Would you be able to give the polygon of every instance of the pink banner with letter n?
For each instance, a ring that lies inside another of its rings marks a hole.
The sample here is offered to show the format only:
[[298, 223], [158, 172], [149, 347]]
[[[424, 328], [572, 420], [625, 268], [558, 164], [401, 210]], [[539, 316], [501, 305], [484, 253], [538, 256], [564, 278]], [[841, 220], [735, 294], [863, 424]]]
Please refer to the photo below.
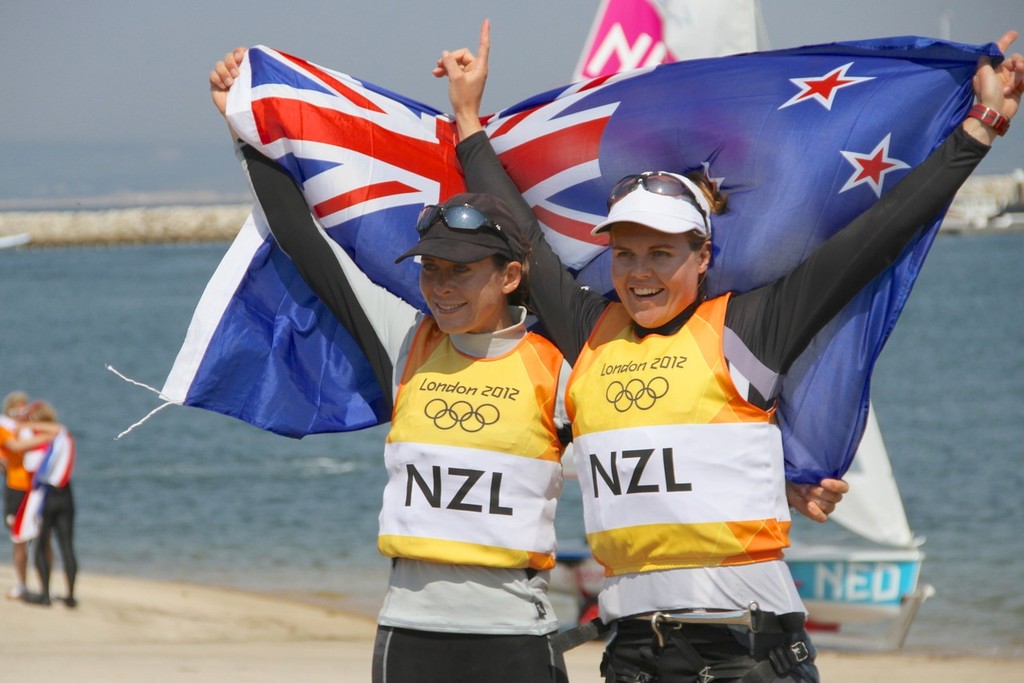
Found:
[[649, 0], [604, 0], [593, 24], [574, 75], [574, 80], [593, 78], [631, 69], [667, 63], [677, 60], [664, 45], [662, 29], [662, 17]]

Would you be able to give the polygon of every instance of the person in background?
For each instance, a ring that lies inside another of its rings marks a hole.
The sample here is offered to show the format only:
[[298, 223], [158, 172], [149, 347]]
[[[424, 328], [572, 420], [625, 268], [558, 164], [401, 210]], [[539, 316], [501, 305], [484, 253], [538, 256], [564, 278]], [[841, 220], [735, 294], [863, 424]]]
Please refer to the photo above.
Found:
[[[0, 429], [6, 430], [10, 435], [17, 431], [17, 418], [23, 411], [29, 402], [29, 396], [23, 391], [17, 390], [11, 392], [5, 396], [3, 403], [2, 412], [0, 412]], [[1, 447], [0, 450], [0, 469], [6, 477], [6, 458]]]
[[0, 414], [0, 428], [11, 430], [16, 428], [18, 419], [22, 418], [26, 407], [29, 403], [29, 396], [23, 391], [17, 390], [9, 393], [4, 397], [2, 409], [2, 414]]
[[[593, 232], [610, 234], [612, 279], [619, 303], [576, 284], [547, 244], [536, 221], [525, 225], [531, 238], [531, 306], [573, 367], [566, 396], [576, 452], [603, 455], [602, 472], [576, 469], [594, 480], [582, 487], [587, 530], [594, 556], [606, 567], [606, 580], [599, 597], [601, 619], [615, 628], [601, 669], [606, 681], [818, 681], [813, 649], [804, 629], [805, 610], [783, 559], [789, 518], [781, 442], [775, 411], [779, 383], [808, 342], [842, 307], [900, 254], [907, 243], [939, 214], [1017, 112], [1024, 83], [1024, 57], [1013, 55], [994, 68], [988, 58], [980, 60], [972, 85], [979, 105], [935, 152], [880, 201], [822, 245], [805, 262], [779, 280], [756, 290], [708, 298], [702, 282], [710, 264], [713, 216], [724, 209], [725, 200], [703, 177], [660, 171], [638, 173], [619, 180], [608, 197], [609, 215]], [[483, 35], [478, 58], [467, 51], [443, 56], [434, 73], [447, 78], [461, 138], [458, 149], [470, 190], [490, 192], [505, 199], [520, 218], [530, 210], [501, 166], [478, 122], [490, 37]], [[664, 465], [666, 483], [639, 496], [598, 495], [599, 477], [613, 490], [614, 476], [626, 482], [639, 472], [638, 457], [614, 464], [614, 453], [659, 453], [673, 461]], [[818, 518], [823, 519], [842, 490], [842, 482], [827, 479], [816, 488]], [[645, 374], [655, 359], [686, 358], [686, 363]], [[997, 43], [1004, 52], [1017, 36], [1011, 30]], [[647, 393], [625, 390], [624, 383], [642, 381]], [[635, 372], [604, 372], [609, 368], [641, 368]], [[685, 485], [668, 476], [686, 471]]]
[[[58, 465], [60, 472], [54, 472], [55, 463], [51, 463], [47, 472], [40, 472], [40, 476], [48, 476], [48, 483], [33, 482], [38, 486], [47, 487], [41, 514], [39, 534], [34, 545], [34, 561], [40, 580], [40, 593], [26, 593], [24, 600], [30, 603], [45, 606], [51, 605], [50, 581], [53, 556], [50, 538], [55, 535], [66, 580], [67, 593], [63, 600], [67, 607], [72, 608], [78, 606], [74, 593], [78, 566], [74, 546], [74, 527], [75, 507], [71, 484], [74, 462], [74, 451], [72, 445], [70, 454], [63, 454], [67, 461]], [[34, 423], [57, 424], [57, 414], [52, 405], [42, 399], [31, 403], [28, 408], [28, 419]], [[45, 446], [51, 446], [52, 438]]]
[[[26, 422], [25, 409], [29, 399], [24, 392], [13, 392], [5, 398], [3, 411], [4, 419], [0, 426], [0, 455], [6, 468], [6, 484], [4, 496], [4, 518], [6, 527], [11, 529], [19, 509], [31, 486], [31, 474], [25, 469], [23, 460], [25, 453], [46, 443], [54, 437], [59, 430], [59, 426]], [[7, 599], [21, 600], [27, 593], [26, 584], [28, 553], [27, 543], [12, 540], [13, 552], [12, 556], [16, 583], [7, 593]]]

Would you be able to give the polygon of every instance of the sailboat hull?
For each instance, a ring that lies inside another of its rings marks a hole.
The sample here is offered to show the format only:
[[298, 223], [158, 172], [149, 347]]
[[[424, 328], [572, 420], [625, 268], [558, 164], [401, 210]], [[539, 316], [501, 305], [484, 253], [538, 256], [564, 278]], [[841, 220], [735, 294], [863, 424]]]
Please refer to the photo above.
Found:
[[893, 619], [901, 614], [906, 597], [914, 593], [917, 587], [924, 553], [916, 548], [901, 548], [870, 550], [852, 550], [836, 546], [816, 546], [805, 548], [797, 546], [787, 552], [786, 561], [812, 621], [819, 624], [845, 624]]

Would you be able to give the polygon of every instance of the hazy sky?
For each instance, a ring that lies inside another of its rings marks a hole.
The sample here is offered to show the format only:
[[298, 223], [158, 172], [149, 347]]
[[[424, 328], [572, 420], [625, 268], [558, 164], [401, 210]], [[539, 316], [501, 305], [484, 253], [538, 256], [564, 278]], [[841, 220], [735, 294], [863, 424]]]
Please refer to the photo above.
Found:
[[[206, 80], [212, 64], [233, 46], [264, 43], [361, 78], [441, 109], [447, 109], [446, 87], [428, 72], [442, 49], [476, 45], [480, 20], [492, 19], [492, 69], [483, 110], [490, 112], [569, 81], [600, 0], [375, 0], [359, 3], [349, 0], [256, 0], [232, 4], [195, 0], [160, 2], [141, 0], [0, 0], [0, 159], [0, 200], [96, 195], [120, 191], [188, 191], [245, 192], [223, 124], [210, 103]], [[973, 44], [994, 40], [1008, 28], [1024, 29], [1024, 8], [1020, 0], [763, 0], [761, 5], [772, 48], [842, 40], [908, 34], [941, 36], [943, 10], [949, 10], [950, 39]], [[1024, 166], [1024, 130], [1015, 130], [989, 155], [980, 172], [1000, 173]], [[1014, 47], [1024, 52], [1024, 37]]]

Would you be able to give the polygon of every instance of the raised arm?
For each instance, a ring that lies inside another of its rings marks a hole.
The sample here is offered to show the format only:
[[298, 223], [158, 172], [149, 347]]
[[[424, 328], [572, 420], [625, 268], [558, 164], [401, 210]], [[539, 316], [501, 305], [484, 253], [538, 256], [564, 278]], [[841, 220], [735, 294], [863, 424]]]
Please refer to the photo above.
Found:
[[[300, 187], [280, 165], [249, 145], [239, 142], [239, 153], [258, 203], [277, 242], [293, 262], [304, 280], [359, 345], [370, 364], [384, 396], [391, 399], [393, 368], [404, 336], [415, 320], [415, 309], [371, 282], [353, 263], [341, 247], [331, 240], [312, 217]], [[224, 114], [228, 89], [238, 74], [238, 67], [244, 55], [244, 48], [237, 48], [216, 65], [210, 75], [211, 97], [219, 111]]]
[[23, 422], [19, 424], [19, 429], [26, 428], [36, 432], [33, 436], [23, 437], [12, 435], [1, 444], [2, 448], [10, 452], [21, 453], [49, 443], [64, 428], [63, 424], [52, 422]]
[[460, 137], [457, 149], [469, 191], [497, 195], [511, 208], [517, 220], [524, 228], [531, 245], [529, 268], [530, 288], [530, 308], [537, 314], [547, 334], [559, 348], [570, 363], [574, 362], [600, 314], [609, 303], [604, 297], [579, 285], [567, 270], [547, 242], [532, 210], [499, 161], [480, 123], [480, 107], [487, 76], [490, 47], [489, 22], [485, 20], [482, 25], [479, 46], [476, 56], [467, 48], [443, 53], [433, 71], [435, 77], [447, 77], [449, 81], [449, 94]]

